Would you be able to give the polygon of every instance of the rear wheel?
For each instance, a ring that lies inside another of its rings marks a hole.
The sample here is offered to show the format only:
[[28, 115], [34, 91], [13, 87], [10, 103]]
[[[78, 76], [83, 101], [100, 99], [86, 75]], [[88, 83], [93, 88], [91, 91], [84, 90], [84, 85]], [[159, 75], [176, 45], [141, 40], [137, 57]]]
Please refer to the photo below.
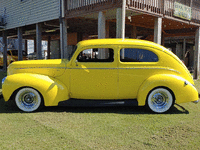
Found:
[[18, 108], [23, 111], [26, 112], [32, 112], [38, 109], [42, 104], [42, 98], [39, 92], [36, 90], [32, 88], [23, 88], [21, 89], [17, 92], [17, 93], [15, 97], [15, 102]]
[[147, 107], [152, 111], [158, 113], [163, 113], [168, 111], [174, 104], [174, 99], [172, 94], [168, 89], [162, 88], [157, 88], [153, 90], [149, 93], [149, 94], [147, 98]]

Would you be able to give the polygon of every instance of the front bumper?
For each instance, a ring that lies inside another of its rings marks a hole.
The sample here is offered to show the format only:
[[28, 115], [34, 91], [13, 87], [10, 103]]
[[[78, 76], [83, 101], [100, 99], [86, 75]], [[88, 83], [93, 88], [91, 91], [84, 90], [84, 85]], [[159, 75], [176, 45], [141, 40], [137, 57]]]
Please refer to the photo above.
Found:
[[[200, 100], [195, 100], [197, 101], [191, 101], [196, 104], [199, 102], [199, 101]], [[199, 97], [200, 99], [200, 95], [199, 93]]]

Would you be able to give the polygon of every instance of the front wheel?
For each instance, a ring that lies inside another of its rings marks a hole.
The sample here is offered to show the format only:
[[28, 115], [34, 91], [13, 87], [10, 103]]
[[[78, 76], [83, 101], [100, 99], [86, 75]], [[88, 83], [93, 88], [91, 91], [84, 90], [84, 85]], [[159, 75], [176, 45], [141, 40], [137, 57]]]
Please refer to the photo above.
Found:
[[156, 113], [163, 113], [169, 110], [174, 104], [174, 99], [172, 94], [168, 89], [162, 88], [157, 88], [153, 90], [149, 93], [149, 94], [147, 98], [147, 107], [152, 111]]
[[28, 87], [24, 88], [23, 88], [18, 91], [15, 97], [15, 102], [18, 108], [23, 111], [26, 112], [32, 112], [36, 110], [41, 106], [42, 102], [42, 98], [39, 92], [32, 88], [26, 88]]

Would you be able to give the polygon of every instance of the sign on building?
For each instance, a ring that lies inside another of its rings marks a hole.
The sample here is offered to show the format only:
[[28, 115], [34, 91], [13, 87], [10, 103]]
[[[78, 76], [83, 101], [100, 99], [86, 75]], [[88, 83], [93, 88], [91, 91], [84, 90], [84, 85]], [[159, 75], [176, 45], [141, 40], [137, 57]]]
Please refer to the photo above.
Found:
[[177, 2], [175, 2], [174, 5], [174, 16], [184, 19], [189, 20], [191, 20], [192, 16], [192, 11], [191, 7], [181, 4]]

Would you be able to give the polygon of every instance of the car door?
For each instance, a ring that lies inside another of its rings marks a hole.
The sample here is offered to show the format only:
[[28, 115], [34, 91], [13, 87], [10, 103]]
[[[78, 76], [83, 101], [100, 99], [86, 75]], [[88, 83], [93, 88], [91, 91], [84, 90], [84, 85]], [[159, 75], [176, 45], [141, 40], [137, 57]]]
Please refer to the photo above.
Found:
[[158, 62], [158, 56], [152, 51], [148, 48], [143, 47], [139, 46], [140, 47], [133, 46], [135, 47], [129, 47], [123, 48], [122, 46], [119, 52], [120, 57], [119, 60], [119, 98], [122, 99], [136, 99], [137, 97], [138, 90], [141, 85], [146, 79], [152, 75], [157, 73], [163, 70], [159, 70], [157, 66]]
[[117, 99], [118, 97], [118, 77], [117, 62], [116, 55], [113, 48], [102, 47], [98, 47], [92, 48], [94, 47], [90, 48], [87, 48], [83, 49], [80, 53], [74, 56], [75, 59], [72, 62], [71, 69], [70, 67], [71, 77], [71, 85], [70, 83], [71, 98], [84, 99]]

